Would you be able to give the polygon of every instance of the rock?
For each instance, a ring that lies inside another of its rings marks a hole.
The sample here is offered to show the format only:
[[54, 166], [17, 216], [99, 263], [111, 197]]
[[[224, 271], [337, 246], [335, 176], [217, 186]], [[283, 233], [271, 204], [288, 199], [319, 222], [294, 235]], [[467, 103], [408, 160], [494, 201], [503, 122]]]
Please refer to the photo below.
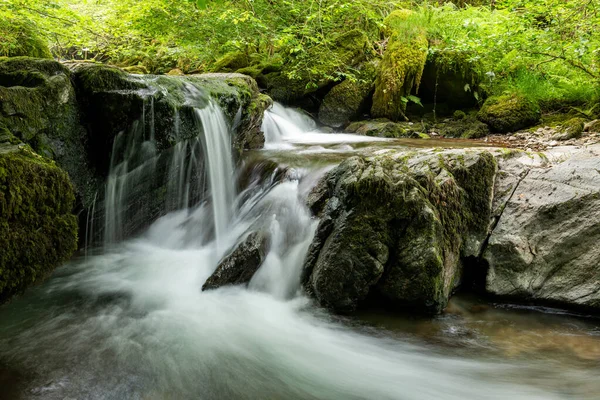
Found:
[[359, 117], [366, 111], [368, 111], [368, 105], [373, 88], [373, 82], [365, 82], [346, 80], [341, 83], [333, 87], [330, 92], [326, 95], [319, 109], [318, 117], [320, 122], [331, 127], [338, 128], [348, 124], [350, 121]]
[[600, 226], [597, 222], [600, 214], [600, 149], [597, 144], [593, 149], [574, 150], [574, 154], [548, 153], [543, 158], [557, 160], [548, 167], [548, 160], [536, 165], [529, 156], [499, 160], [500, 170], [497, 178], [495, 206], [498, 217], [497, 226], [493, 230], [483, 257], [489, 265], [486, 287], [490, 293], [525, 300], [549, 301], [570, 306], [600, 307], [600, 245]]
[[235, 247], [233, 251], [221, 260], [216, 270], [207, 280], [202, 287], [202, 291], [214, 289], [227, 285], [232, 285], [247, 284], [251, 279], [254, 274], [259, 268], [264, 260], [267, 252], [267, 238], [261, 233], [254, 233], [250, 234], [240, 243]]
[[368, 298], [383, 298], [386, 304], [428, 313], [440, 312], [445, 306], [449, 296], [459, 279], [460, 255], [476, 255], [484, 239], [491, 211], [491, 194], [496, 165], [493, 156], [485, 151], [456, 150], [437, 153], [432, 151], [410, 152], [395, 151], [369, 158], [355, 157], [346, 160], [324, 177], [327, 190], [320, 183], [314, 194], [313, 211], [322, 216], [304, 266], [304, 282], [307, 289], [321, 304], [338, 312], [351, 312]]
[[387, 46], [382, 59], [379, 65], [371, 111], [373, 117], [384, 117], [394, 121], [406, 119], [405, 113], [409, 95], [418, 90], [428, 53], [428, 42], [425, 29], [419, 28], [417, 23], [411, 19], [414, 14], [411, 10], [395, 10], [384, 21], [389, 38]]
[[507, 95], [493, 96], [488, 98], [483, 105], [477, 115], [477, 118], [482, 122], [488, 125], [493, 132], [502, 133], [512, 132], [537, 124], [541, 116], [541, 112], [537, 103], [518, 94]]
[[250, 58], [246, 52], [238, 51], [234, 51], [226, 54], [216, 61], [212, 68], [212, 72], [234, 72], [238, 70], [249, 66], [250, 62]]
[[582, 118], [572, 118], [562, 123], [558, 129], [556, 134], [551, 138], [554, 140], [563, 141], [567, 140], [580, 138], [582, 135], [584, 130], [585, 120]]
[[345, 131], [349, 133], [354, 133], [360, 135], [388, 138], [421, 138], [421, 135], [427, 131], [427, 124], [422, 123], [402, 122], [393, 122], [384, 118], [353, 122], [346, 127]]
[[596, 133], [600, 132], [600, 119], [596, 119], [585, 124], [584, 129], [585, 132]]
[[458, 120], [452, 120], [442, 123], [437, 124], [433, 127], [441, 136], [452, 138], [475, 139], [485, 137], [490, 133], [487, 125], [479, 121], [472, 117], [465, 117]]
[[[75, 90], [71, 82], [72, 74], [65, 66], [53, 60], [17, 57], [0, 59], [0, 125], [4, 125], [19, 141], [29, 144], [37, 153], [54, 160], [67, 171], [74, 185], [79, 201], [90, 206], [100, 181], [95, 173], [93, 164], [88, 157], [88, 139], [86, 131], [80, 122], [80, 112]], [[102, 153], [103, 158], [108, 153]]]
[[29, 147], [6, 144], [0, 144], [0, 250], [0, 304], [28, 287], [43, 280], [52, 270], [70, 257], [77, 248], [77, 219], [72, 213], [75, 198], [73, 188], [67, 174], [52, 162], [34, 153]]

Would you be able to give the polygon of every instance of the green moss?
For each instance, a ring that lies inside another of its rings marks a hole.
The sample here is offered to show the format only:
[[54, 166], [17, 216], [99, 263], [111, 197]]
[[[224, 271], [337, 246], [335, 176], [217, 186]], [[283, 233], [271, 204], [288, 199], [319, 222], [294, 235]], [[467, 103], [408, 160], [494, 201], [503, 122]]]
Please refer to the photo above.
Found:
[[576, 117], [563, 122], [558, 128], [558, 133], [552, 138], [555, 140], [566, 140], [578, 138], [582, 136], [584, 130], [584, 126], [586, 121], [582, 118]]
[[0, 302], [4, 301], [45, 277], [55, 267], [69, 258], [77, 247], [77, 219], [71, 212], [74, 201], [73, 188], [66, 173], [54, 165], [26, 148], [18, 150], [13, 147], [0, 147], [0, 249]]
[[359, 30], [351, 30], [336, 37], [329, 42], [320, 44], [309, 49], [303, 59], [290, 59], [282, 66], [281, 71], [268, 73], [263, 69], [263, 75], [256, 79], [264, 86], [274, 100], [288, 103], [297, 101], [306, 95], [314, 92], [338, 80], [346, 72], [354, 69], [362, 64], [373, 53], [373, 48], [366, 34]]
[[117, 90], [130, 90], [142, 88], [142, 84], [131, 81], [128, 77], [127, 73], [118, 68], [101, 64], [85, 63], [79, 63], [72, 68], [76, 75], [77, 80], [77, 84], [81, 86], [82, 90], [90, 92]]
[[[411, 20], [412, 12], [405, 10], [398, 10], [389, 15], [385, 23], [391, 35], [385, 52], [379, 67], [378, 74], [375, 84], [375, 90], [371, 112], [374, 117], [385, 117], [393, 120], [406, 119], [405, 113], [409, 95], [418, 91], [427, 56], [428, 44], [426, 33], [424, 29], [414, 28]], [[412, 27], [409, 31], [407, 27]]]
[[339, 127], [345, 125], [351, 120], [360, 117], [362, 113], [368, 110], [368, 102], [373, 89], [373, 81], [346, 80], [341, 83], [333, 87], [325, 97], [319, 109], [319, 119], [323, 124], [334, 127]]
[[247, 53], [240, 51], [235, 51], [226, 54], [216, 61], [212, 67], [211, 71], [216, 72], [233, 72], [239, 70], [239, 69], [248, 67], [250, 63], [250, 58]]
[[453, 115], [453, 118], [456, 120], [462, 120], [466, 118], [466, 114], [462, 111], [460, 110], [456, 110]]
[[487, 99], [477, 114], [477, 118], [482, 122], [487, 124], [493, 132], [503, 133], [513, 132], [536, 124], [542, 115], [538, 104], [522, 95], [518, 94], [504, 94], [506, 95], [494, 96]]

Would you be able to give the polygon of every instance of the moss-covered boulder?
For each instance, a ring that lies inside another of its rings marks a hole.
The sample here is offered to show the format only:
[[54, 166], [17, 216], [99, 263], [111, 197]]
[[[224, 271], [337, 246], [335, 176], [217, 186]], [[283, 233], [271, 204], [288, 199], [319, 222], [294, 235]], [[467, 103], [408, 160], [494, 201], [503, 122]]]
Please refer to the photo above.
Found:
[[235, 72], [240, 69], [248, 67], [250, 64], [250, 59], [249, 55], [245, 52], [239, 51], [235, 51], [226, 54], [217, 60], [214, 64], [212, 68], [212, 72]]
[[322, 217], [305, 262], [304, 282], [307, 289], [321, 304], [339, 312], [353, 311], [365, 300], [382, 300], [386, 305], [409, 309], [413, 312], [437, 313], [443, 310], [460, 277], [460, 257], [477, 254], [485, 237], [491, 213], [492, 190], [496, 168], [495, 158], [486, 151], [451, 150], [436, 153], [430, 151], [408, 152], [397, 151], [369, 158], [357, 157], [350, 158], [328, 173], [317, 187], [311, 201], [312, 209]]
[[26, 147], [0, 143], [0, 303], [21, 292], [31, 285], [39, 282], [58, 265], [70, 258], [77, 246], [77, 219], [72, 213], [75, 198], [73, 189], [67, 174], [53, 163], [34, 153]]
[[94, 169], [88, 158], [88, 140], [86, 132], [80, 122], [79, 105], [71, 79], [72, 75], [68, 68], [53, 60], [24, 57], [13, 57], [11, 58], [0, 58], [0, 125], [4, 125], [19, 140], [30, 145], [37, 153], [54, 160], [68, 172], [79, 196], [86, 204], [91, 204], [99, 182], [95, 174]]
[[557, 129], [557, 133], [553, 136], [553, 140], [566, 140], [580, 138], [583, 134], [586, 120], [580, 117], [576, 117], [568, 120], [559, 125]]
[[502, 133], [512, 132], [535, 125], [540, 119], [541, 113], [539, 105], [534, 101], [520, 94], [507, 94], [503, 95], [489, 97], [482, 106], [477, 116], [480, 121], [487, 124], [493, 132]]
[[418, 91], [427, 57], [428, 51], [428, 42], [425, 30], [412, 20], [413, 14], [410, 10], [396, 10], [389, 15], [385, 21], [386, 28], [389, 35], [389, 40], [382, 59], [379, 65], [372, 105], [371, 114], [375, 117], [384, 117], [393, 120], [406, 119], [405, 114], [408, 97]]
[[325, 125], [332, 127], [337, 128], [347, 125], [351, 120], [355, 120], [359, 118], [364, 114], [369, 112], [374, 86], [376, 65], [372, 63], [367, 63], [355, 79], [347, 79], [333, 87], [324, 98], [319, 108], [318, 115], [319, 121]]
[[25, 56], [40, 58], [52, 58], [47, 41], [42, 38], [37, 32], [35, 25], [29, 21], [20, 17], [8, 17], [5, 12], [0, 20], [0, 52], [0, 56], [6, 56], [10, 57]]
[[441, 136], [450, 138], [477, 139], [487, 136], [490, 132], [488, 126], [476, 119], [474, 115], [466, 115], [464, 112], [460, 111], [456, 113], [454, 118], [440, 122], [434, 125], [433, 130]]
[[399, 122], [394, 122], [384, 118], [378, 118], [378, 119], [358, 121], [350, 123], [345, 129], [345, 132], [368, 136], [386, 138], [421, 138], [427, 134], [429, 124], [425, 123]]

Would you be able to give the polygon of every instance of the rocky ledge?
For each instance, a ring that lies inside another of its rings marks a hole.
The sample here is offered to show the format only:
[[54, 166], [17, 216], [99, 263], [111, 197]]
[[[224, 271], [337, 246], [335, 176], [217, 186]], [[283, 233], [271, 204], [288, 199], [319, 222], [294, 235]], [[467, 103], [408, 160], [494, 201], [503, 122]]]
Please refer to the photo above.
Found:
[[[600, 144], [586, 147], [564, 146], [536, 153], [513, 149], [387, 150], [371, 156], [357, 156], [347, 159], [324, 176], [308, 196], [307, 204], [320, 221], [304, 263], [303, 280], [306, 291], [325, 307], [341, 313], [351, 312], [367, 303], [376, 302], [393, 308], [431, 314], [441, 312], [454, 291], [460, 287], [477, 288], [493, 295], [508, 296], [520, 301], [551, 302], [573, 307], [600, 308], [600, 223]], [[247, 282], [258, 268], [260, 256], [244, 255], [244, 242], [233, 251], [210, 281], [212, 287]]]

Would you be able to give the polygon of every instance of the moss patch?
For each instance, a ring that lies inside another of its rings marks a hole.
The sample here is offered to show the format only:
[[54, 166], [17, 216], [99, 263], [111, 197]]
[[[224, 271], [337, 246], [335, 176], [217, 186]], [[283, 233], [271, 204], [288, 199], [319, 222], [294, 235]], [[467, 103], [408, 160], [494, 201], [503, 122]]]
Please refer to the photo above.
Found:
[[397, 10], [390, 14], [385, 21], [386, 27], [391, 34], [389, 41], [378, 70], [378, 74], [375, 84], [375, 90], [371, 112], [374, 117], [385, 117], [393, 120], [406, 119], [405, 115], [406, 107], [408, 101], [407, 96], [418, 91], [425, 64], [427, 58], [428, 42], [426, 32], [423, 28], [419, 28], [411, 19], [413, 13], [408, 10]]
[[14, 146], [9, 147], [0, 145], [0, 249], [0, 302], [4, 301], [33, 284], [39, 282], [58, 265], [68, 259], [77, 248], [77, 219], [71, 212], [74, 202], [73, 188], [66, 173], [53, 164], [27, 149], [18, 149]]
[[541, 116], [540, 108], [538, 104], [522, 95], [518, 94], [505, 94], [507, 95], [493, 96], [487, 99], [476, 116], [480, 121], [487, 124], [493, 132], [502, 133], [513, 132], [537, 124]]

